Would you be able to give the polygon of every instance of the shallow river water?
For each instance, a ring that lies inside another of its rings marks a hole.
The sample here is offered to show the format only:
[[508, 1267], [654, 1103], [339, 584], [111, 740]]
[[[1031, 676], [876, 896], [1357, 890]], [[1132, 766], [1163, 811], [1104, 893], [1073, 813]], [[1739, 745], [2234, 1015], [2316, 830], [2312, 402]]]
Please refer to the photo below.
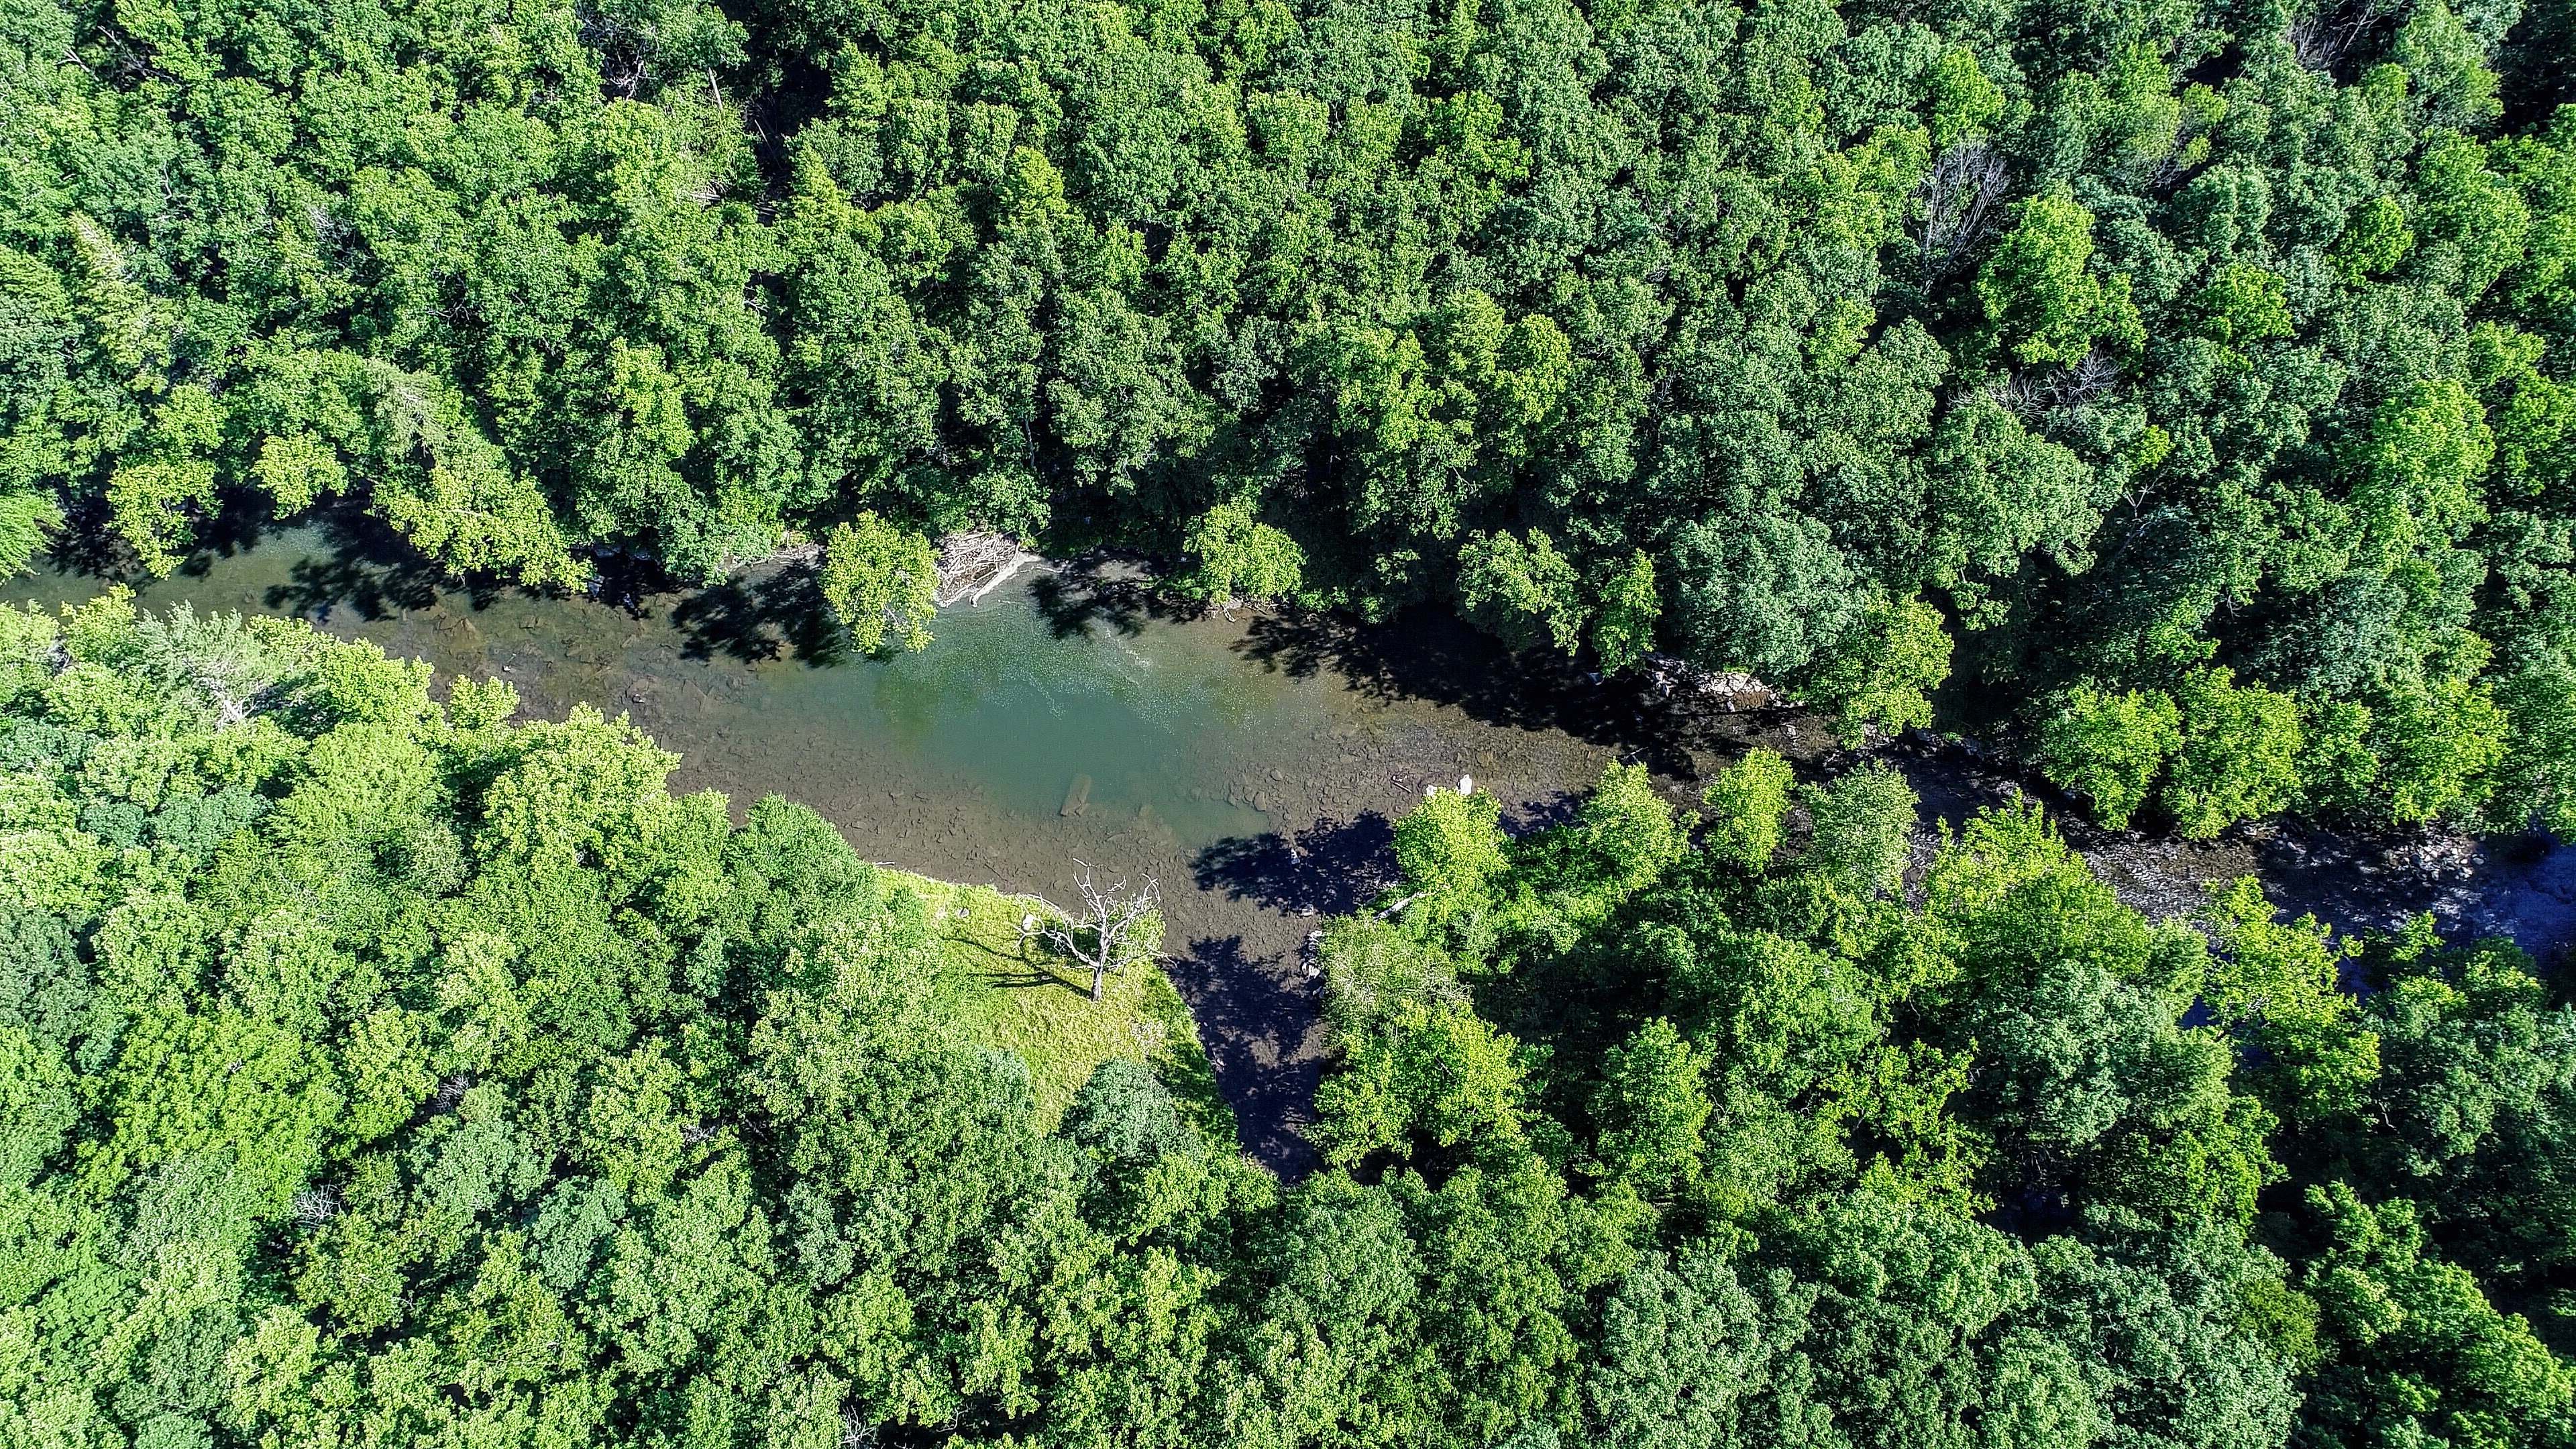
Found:
[[[517, 685], [526, 715], [556, 717], [580, 702], [628, 717], [682, 759], [674, 789], [720, 788], [739, 809], [772, 791], [813, 805], [867, 857], [942, 877], [1067, 899], [1080, 860], [1105, 877], [1156, 878], [1165, 897], [1167, 970], [1190, 1003], [1249, 1150], [1287, 1172], [1305, 1166], [1304, 1120], [1324, 1054], [1303, 945], [1324, 917], [1360, 906], [1388, 881], [1390, 824], [1432, 785], [1473, 777], [1527, 826], [1553, 817], [1613, 759], [1646, 761], [1678, 801], [1705, 771], [1760, 741], [1814, 766], [1829, 742], [1813, 719], [1656, 696], [1645, 685], [1531, 674], [1452, 620], [1415, 616], [1381, 628], [1255, 613], [1184, 618], [1160, 607], [1118, 567], [1023, 573], [975, 604], [941, 611], [929, 650], [888, 660], [853, 658], [838, 646], [806, 569], [774, 567], [703, 592], [630, 594], [613, 579], [598, 598], [549, 597], [442, 581], [362, 520], [336, 519], [235, 543], [138, 592], [144, 604], [294, 615], [432, 664], [442, 677], [499, 675]], [[2158, 915], [2190, 910], [2209, 881], [2256, 870], [2280, 899], [2346, 925], [2384, 925], [2426, 907], [2551, 957], [2576, 933], [2576, 860], [2570, 853], [2424, 837], [2357, 843], [2314, 832], [2259, 828], [2207, 846], [2085, 831], [2069, 832], [2129, 899]], [[1953, 817], [2014, 787], [1955, 748], [1893, 750], [1934, 813]], [[109, 581], [90, 572], [56, 568], [0, 586], [0, 600], [54, 603], [89, 597]]]

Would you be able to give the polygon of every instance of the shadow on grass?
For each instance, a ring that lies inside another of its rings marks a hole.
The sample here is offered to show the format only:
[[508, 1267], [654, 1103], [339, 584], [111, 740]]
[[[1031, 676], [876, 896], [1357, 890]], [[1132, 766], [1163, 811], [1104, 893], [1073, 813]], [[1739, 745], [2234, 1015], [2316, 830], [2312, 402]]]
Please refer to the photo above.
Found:
[[1032, 963], [1016, 969], [993, 967], [984, 968], [981, 979], [983, 984], [997, 990], [1019, 991], [1058, 987], [1089, 999], [1088, 983], [1077, 981], [1062, 971], [1040, 964]]
[[979, 978], [981, 984], [1000, 990], [1025, 990], [1057, 985], [1089, 999], [1089, 972], [1031, 952], [1026, 939], [1017, 942], [1014, 949], [1006, 950], [973, 935], [953, 932], [946, 939], [952, 962], [962, 956], [974, 959], [959, 962]]
[[1238, 1139], [1237, 1125], [1198, 1027], [1167, 972], [1142, 963], [1108, 977], [1104, 1000], [1092, 1000], [1090, 970], [1020, 933], [1020, 919], [1035, 903], [977, 887], [962, 887], [903, 875], [900, 887], [924, 894], [941, 924], [941, 947], [952, 991], [951, 1005], [982, 1043], [1015, 1051], [1028, 1066], [1045, 1121], [1052, 1124], [1102, 1061], [1114, 1056], [1145, 1060], [1176, 1096], [1186, 1116], [1216, 1143]]

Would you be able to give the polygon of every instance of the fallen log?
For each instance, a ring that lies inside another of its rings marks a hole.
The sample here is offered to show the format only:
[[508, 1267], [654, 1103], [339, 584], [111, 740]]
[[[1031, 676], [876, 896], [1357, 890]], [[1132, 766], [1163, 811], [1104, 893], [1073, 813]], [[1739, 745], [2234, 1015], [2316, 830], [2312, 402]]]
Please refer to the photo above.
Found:
[[1029, 565], [1053, 567], [1039, 556], [1023, 549], [1017, 539], [991, 531], [951, 533], [941, 540], [934, 601], [940, 608], [959, 603], [975, 604]]

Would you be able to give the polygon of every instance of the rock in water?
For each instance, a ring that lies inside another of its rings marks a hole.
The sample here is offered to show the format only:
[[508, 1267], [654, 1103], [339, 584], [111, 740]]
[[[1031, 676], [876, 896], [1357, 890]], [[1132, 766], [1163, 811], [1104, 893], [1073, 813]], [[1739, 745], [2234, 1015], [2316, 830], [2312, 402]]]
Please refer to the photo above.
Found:
[[1069, 818], [1081, 815], [1086, 811], [1093, 784], [1092, 779], [1088, 774], [1078, 774], [1073, 777], [1060, 810], [1060, 816]]

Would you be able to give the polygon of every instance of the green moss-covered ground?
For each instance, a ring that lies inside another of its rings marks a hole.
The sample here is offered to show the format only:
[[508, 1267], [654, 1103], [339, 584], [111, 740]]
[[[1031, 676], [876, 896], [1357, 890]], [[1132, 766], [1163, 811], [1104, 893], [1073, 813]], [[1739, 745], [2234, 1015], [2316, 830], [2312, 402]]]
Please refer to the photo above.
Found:
[[1088, 971], [1020, 930], [1026, 914], [1047, 909], [1033, 897], [1008, 895], [984, 886], [959, 885], [901, 871], [887, 871], [888, 886], [920, 894], [944, 935], [953, 1006], [986, 1044], [1018, 1053], [1029, 1067], [1043, 1125], [1051, 1132], [1074, 1095], [1098, 1065], [1115, 1056], [1148, 1062], [1181, 1100], [1197, 1126], [1219, 1141], [1232, 1140], [1235, 1129], [1186, 1005], [1157, 966], [1144, 963], [1109, 978], [1102, 1002], [1090, 1000]]

